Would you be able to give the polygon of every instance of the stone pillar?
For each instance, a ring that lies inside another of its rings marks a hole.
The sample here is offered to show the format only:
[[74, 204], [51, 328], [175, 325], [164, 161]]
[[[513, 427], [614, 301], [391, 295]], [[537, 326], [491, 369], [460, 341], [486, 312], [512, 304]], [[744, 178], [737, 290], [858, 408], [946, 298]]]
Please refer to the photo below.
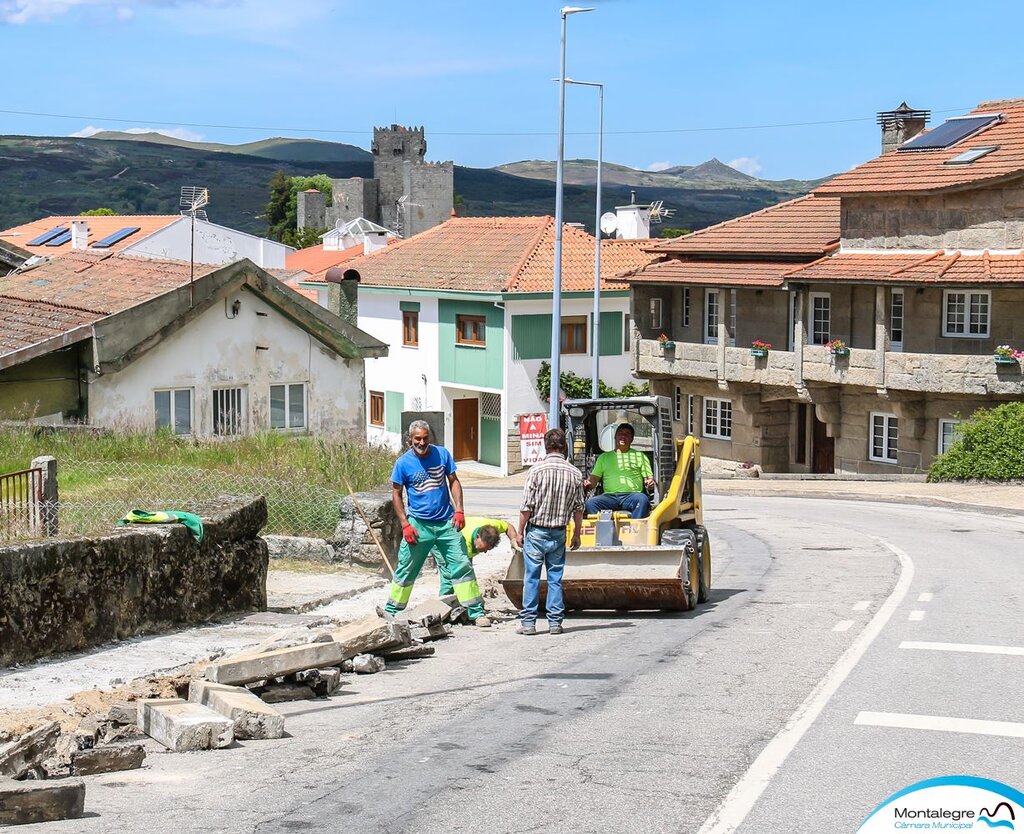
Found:
[[310, 189], [296, 194], [297, 204], [297, 229], [301, 230], [308, 227], [316, 229], [326, 228], [326, 196], [321, 192], [315, 189]]
[[41, 502], [35, 506], [33, 512], [33, 519], [37, 530], [44, 536], [50, 537], [58, 535], [58, 505], [57, 462], [53, 456], [41, 456], [31, 460], [31, 469], [42, 469]]
[[875, 346], [877, 375], [876, 376], [876, 388], [885, 390], [886, 386], [885, 369], [885, 358], [890, 346], [890, 336], [886, 312], [886, 288], [878, 285], [875, 292]]

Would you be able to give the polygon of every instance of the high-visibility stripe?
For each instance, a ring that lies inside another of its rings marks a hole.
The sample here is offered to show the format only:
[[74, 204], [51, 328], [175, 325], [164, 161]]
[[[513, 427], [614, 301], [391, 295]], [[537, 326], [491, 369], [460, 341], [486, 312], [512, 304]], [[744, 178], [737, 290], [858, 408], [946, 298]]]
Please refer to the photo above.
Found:
[[468, 607], [478, 602], [482, 602], [482, 598], [477, 580], [475, 578], [460, 583], [454, 584], [454, 591], [460, 603], [464, 607]]
[[389, 598], [400, 610], [405, 608], [411, 596], [413, 586], [412, 583], [405, 585], [400, 584], [396, 582], [392, 582], [390, 590]]

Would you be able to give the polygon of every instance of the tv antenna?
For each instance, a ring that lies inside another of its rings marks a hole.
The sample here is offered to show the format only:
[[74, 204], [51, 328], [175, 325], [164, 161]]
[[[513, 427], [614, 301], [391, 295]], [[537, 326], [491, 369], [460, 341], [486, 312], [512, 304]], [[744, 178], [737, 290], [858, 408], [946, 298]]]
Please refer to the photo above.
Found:
[[396, 204], [395, 231], [399, 238], [404, 238], [404, 216], [407, 208], [416, 207], [422, 207], [422, 204], [410, 202], [410, 195], [404, 194], [398, 198]]
[[209, 195], [207, 187], [195, 186], [182, 186], [180, 192], [180, 201], [181, 215], [191, 218], [190, 274], [190, 309], [194, 304], [194, 255], [195, 233], [195, 222], [197, 218], [203, 221], [209, 221], [205, 209], [209, 202]]
[[661, 223], [664, 219], [672, 217], [675, 213], [675, 209], [669, 208], [665, 208], [663, 204], [664, 200], [659, 200], [652, 203], [649, 210], [650, 218], [652, 223]]

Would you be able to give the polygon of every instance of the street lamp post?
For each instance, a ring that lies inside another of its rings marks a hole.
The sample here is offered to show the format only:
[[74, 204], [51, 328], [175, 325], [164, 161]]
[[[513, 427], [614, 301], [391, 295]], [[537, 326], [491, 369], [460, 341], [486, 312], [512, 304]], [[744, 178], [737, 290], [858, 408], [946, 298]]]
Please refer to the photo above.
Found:
[[559, 402], [560, 380], [561, 320], [562, 229], [563, 223], [563, 178], [565, 119], [566, 47], [566, 19], [571, 14], [593, 11], [593, 8], [588, 8], [565, 6], [560, 10], [561, 24], [559, 90], [559, 117], [556, 170], [555, 230], [553, 276], [553, 300], [552, 317], [549, 428], [558, 427], [560, 413]]

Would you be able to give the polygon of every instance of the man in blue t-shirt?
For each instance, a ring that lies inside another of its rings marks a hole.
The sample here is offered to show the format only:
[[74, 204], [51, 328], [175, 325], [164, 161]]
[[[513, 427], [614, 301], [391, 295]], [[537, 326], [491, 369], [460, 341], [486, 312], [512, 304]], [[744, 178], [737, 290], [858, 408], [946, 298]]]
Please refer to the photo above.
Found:
[[[392, 474], [392, 503], [403, 532], [403, 540], [398, 555], [398, 561], [385, 610], [393, 615], [407, 607], [413, 586], [427, 556], [433, 548], [443, 576], [450, 577], [456, 596], [476, 626], [488, 627], [492, 624], [486, 616], [479, 587], [460, 532], [465, 525], [462, 488], [456, 473], [455, 463], [447, 449], [429, 444], [430, 430], [426, 421], [418, 420], [411, 423], [409, 430], [411, 448], [396, 461]], [[403, 500], [403, 489], [408, 501], [408, 515]]]

